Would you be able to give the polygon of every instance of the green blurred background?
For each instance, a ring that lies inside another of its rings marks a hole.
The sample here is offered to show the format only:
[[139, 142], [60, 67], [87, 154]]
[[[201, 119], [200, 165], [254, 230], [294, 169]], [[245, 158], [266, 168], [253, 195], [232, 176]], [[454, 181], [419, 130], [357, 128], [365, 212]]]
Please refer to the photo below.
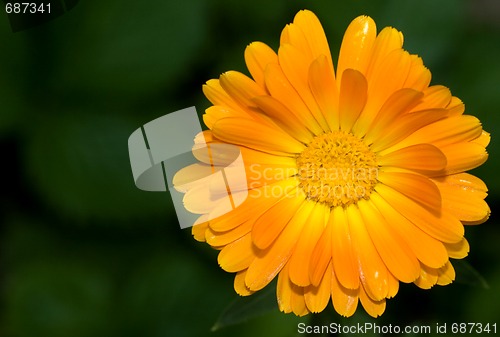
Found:
[[[276, 48], [281, 30], [300, 8], [313, 9], [324, 25], [334, 56], [338, 51], [342, 35], [350, 20], [363, 13], [372, 16], [380, 28], [391, 25], [403, 31], [407, 50], [420, 55], [433, 74], [433, 84], [444, 84], [466, 103], [468, 113], [478, 116], [492, 136], [489, 162], [474, 172], [489, 184], [492, 218], [484, 225], [465, 228], [472, 249], [468, 261], [482, 277], [461, 265], [455, 284], [426, 291], [404, 283], [395, 299], [389, 300], [386, 312], [377, 324], [430, 324], [450, 322], [500, 322], [500, 219], [495, 212], [500, 199], [500, 149], [496, 143], [500, 113], [500, 2], [496, 0], [363, 0], [269, 1], [191, 0], [177, 1], [155, 0], [134, 1], [128, 0], [82, 1], [71, 11], [50, 23], [13, 34], [6, 15], [0, 15], [0, 148], [2, 155], [0, 199], [0, 336], [30, 337], [145, 336], [297, 336], [297, 322], [344, 322], [373, 321], [360, 309], [352, 319], [340, 319], [330, 307], [323, 315], [298, 318], [275, 311], [211, 333], [210, 329], [226, 306], [238, 297], [232, 289], [232, 276], [218, 269], [215, 251], [193, 240], [189, 229], [180, 230], [168, 193], [146, 193], [135, 188], [128, 159], [127, 138], [137, 127], [164, 114], [195, 105], [200, 113], [209, 106], [200, 89], [205, 81], [231, 69], [246, 72], [242, 51], [250, 41], [261, 40]], [[487, 290], [482, 278], [490, 285]]]

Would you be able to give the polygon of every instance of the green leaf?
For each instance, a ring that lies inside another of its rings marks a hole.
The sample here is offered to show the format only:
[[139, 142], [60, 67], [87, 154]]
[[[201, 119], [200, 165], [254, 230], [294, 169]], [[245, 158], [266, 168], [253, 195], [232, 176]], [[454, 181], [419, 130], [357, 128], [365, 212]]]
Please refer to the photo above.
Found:
[[456, 282], [473, 286], [477, 286], [485, 289], [489, 289], [490, 287], [488, 283], [484, 277], [473, 267], [467, 261], [461, 260], [453, 260], [453, 267], [455, 268], [456, 276]]
[[211, 330], [216, 331], [225, 327], [245, 322], [251, 319], [277, 310], [277, 306], [274, 283], [267, 286], [267, 289], [257, 292], [257, 293], [247, 297], [241, 297], [232, 302], [222, 313], [214, 325]]

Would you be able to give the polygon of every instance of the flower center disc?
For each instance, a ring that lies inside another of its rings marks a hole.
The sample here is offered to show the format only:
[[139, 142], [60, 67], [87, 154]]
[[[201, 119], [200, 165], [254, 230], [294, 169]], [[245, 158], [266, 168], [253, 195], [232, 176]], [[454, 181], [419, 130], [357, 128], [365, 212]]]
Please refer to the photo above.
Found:
[[340, 205], [347, 205], [355, 203], [362, 198], [367, 199], [377, 183], [378, 167], [375, 155], [362, 140], [348, 133], [337, 131], [318, 136], [311, 141], [306, 148], [297, 158], [298, 174], [300, 185], [309, 199], [334, 207]]

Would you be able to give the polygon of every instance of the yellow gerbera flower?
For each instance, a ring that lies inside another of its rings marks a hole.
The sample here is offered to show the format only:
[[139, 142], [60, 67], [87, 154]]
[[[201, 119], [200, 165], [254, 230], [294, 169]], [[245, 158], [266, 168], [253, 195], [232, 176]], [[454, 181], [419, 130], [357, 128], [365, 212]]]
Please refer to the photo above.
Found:
[[[461, 259], [467, 255], [469, 246], [464, 236], [464, 226], [485, 222], [491, 212], [485, 201], [487, 187], [481, 180], [465, 172], [484, 163], [487, 158], [486, 148], [490, 138], [477, 118], [464, 114], [464, 104], [444, 86], [430, 84], [431, 74], [418, 56], [410, 54], [402, 48], [404, 36], [394, 28], [385, 28], [377, 35], [375, 23], [370, 17], [361, 16], [352, 21], [343, 38], [336, 72], [322, 25], [312, 12], [303, 10], [282, 31], [278, 54], [262, 42], [250, 43], [245, 52], [245, 60], [252, 78], [235, 71], [226, 72], [217, 80], [209, 80], [202, 90], [213, 105], [206, 110], [203, 120], [210, 130], [200, 135], [207, 144], [224, 143], [238, 146], [245, 164], [248, 195], [243, 203], [227, 214], [206, 221], [217, 206], [212, 189], [194, 184], [188, 188], [184, 201], [187, 208], [202, 215], [192, 230], [195, 238], [219, 249], [218, 262], [225, 271], [235, 273], [234, 288], [238, 294], [246, 296], [262, 289], [278, 275], [277, 298], [280, 310], [301, 315], [324, 310], [331, 298], [335, 311], [344, 316], [352, 316], [360, 302], [368, 314], [375, 317], [385, 312], [386, 299], [396, 296], [400, 282], [413, 283], [424, 289], [453, 282], [456, 274], [448, 258]], [[196, 171], [196, 166], [179, 172], [176, 179]]]

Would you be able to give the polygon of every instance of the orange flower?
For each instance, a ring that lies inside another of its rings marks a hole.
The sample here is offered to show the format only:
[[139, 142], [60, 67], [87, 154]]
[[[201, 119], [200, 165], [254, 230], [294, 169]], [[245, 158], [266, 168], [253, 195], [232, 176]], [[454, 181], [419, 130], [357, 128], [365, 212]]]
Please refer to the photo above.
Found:
[[[460, 259], [467, 255], [469, 246], [464, 236], [464, 226], [485, 222], [491, 212], [485, 201], [487, 187], [481, 180], [465, 172], [484, 163], [487, 158], [486, 147], [490, 139], [477, 118], [464, 114], [464, 104], [444, 86], [430, 84], [431, 74], [420, 58], [402, 49], [403, 35], [394, 28], [385, 28], [377, 35], [375, 23], [370, 17], [361, 16], [352, 21], [343, 38], [336, 72], [322, 25], [311, 11], [300, 11], [282, 33], [278, 54], [262, 42], [250, 43], [245, 52], [245, 60], [252, 78], [235, 71], [226, 72], [217, 80], [209, 80], [202, 90], [213, 105], [206, 110], [203, 120], [210, 130], [203, 133], [207, 144], [228, 143], [239, 147], [246, 168], [248, 196], [241, 205], [225, 215], [206, 221], [217, 205], [208, 188], [191, 186], [184, 199], [186, 207], [202, 215], [193, 229], [194, 237], [220, 250], [218, 262], [224, 270], [235, 274], [234, 288], [239, 295], [246, 296], [262, 289], [278, 275], [277, 298], [280, 310], [301, 315], [324, 310], [331, 298], [335, 311], [344, 316], [352, 316], [360, 302], [368, 314], [375, 317], [385, 312], [386, 299], [396, 296], [400, 282], [413, 283], [424, 289], [451, 283], [456, 276], [449, 258]], [[178, 178], [194, 169], [179, 171]]]

